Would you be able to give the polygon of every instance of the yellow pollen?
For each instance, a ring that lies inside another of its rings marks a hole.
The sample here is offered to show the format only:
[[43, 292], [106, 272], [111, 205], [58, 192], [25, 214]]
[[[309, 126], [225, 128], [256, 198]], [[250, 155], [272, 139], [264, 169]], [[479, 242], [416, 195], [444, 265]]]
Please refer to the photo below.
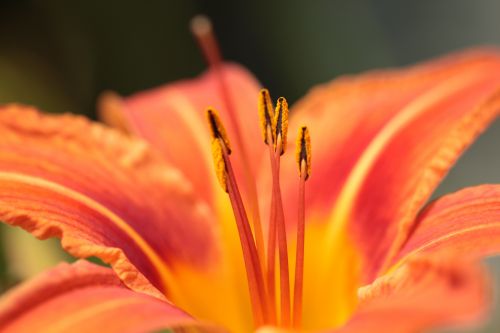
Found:
[[216, 110], [210, 107], [207, 111], [207, 119], [208, 121], [212, 139], [211, 144], [212, 152], [214, 163], [215, 172], [220, 184], [224, 191], [228, 192], [227, 185], [227, 171], [226, 163], [224, 157], [224, 153], [231, 154], [230, 143], [228, 137], [227, 137], [225, 129], [221, 122]]
[[221, 186], [225, 192], [228, 192], [227, 185], [226, 164], [223, 155], [222, 142], [218, 139], [212, 139], [212, 153], [214, 162], [215, 172], [218, 180]]
[[279, 137], [281, 137], [281, 148], [280, 155], [284, 154], [286, 147], [287, 142], [288, 122], [288, 103], [284, 97], [280, 97], [277, 102], [277, 103], [274, 115], [273, 127], [275, 134], [276, 139], [275, 145], [275, 149], [277, 149], [277, 142]]
[[309, 131], [306, 126], [301, 126], [298, 131], [296, 143], [296, 161], [298, 165], [299, 172], [299, 176], [302, 176], [302, 167], [301, 165], [303, 161], [306, 165], [305, 172], [306, 172], [305, 179], [306, 181], [308, 179], [311, 173], [311, 143]]
[[275, 141], [275, 131], [273, 130], [274, 114], [274, 109], [270, 94], [267, 89], [262, 89], [259, 95], [258, 106], [259, 116], [261, 124], [261, 128], [263, 137], [265, 143], [268, 144], [267, 130], [268, 126], [271, 129], [273, 145]]

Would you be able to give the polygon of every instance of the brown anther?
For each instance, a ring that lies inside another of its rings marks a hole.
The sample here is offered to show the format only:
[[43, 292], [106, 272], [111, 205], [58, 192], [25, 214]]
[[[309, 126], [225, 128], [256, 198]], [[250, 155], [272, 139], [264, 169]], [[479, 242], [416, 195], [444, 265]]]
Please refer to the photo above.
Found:
[[265, 143], [269, 145], [268, 138], [268, 132], [267, 134], [268, 129], [271, 129], [272, 136], [272, 144], [274, 144], [275, 138], [275, 133], [272, 129], [273, 129], [274, 115], [274, 109], [270, 94], [267, 89], [262, 89], [259, 94], [258, 107], [260, 121], [263, 138]]
[[[275, 150], [278, 149], [278, 145], [281, 145], [280, 155], [284, 154], [286, 147], [287, 143], [288, 121], [288, 103], [284, 97], [280, 97], [277, 101], [276, 108], [274, 114], [273, 128], [275, 135]], [[280, 142], [277, 141], [280, 140]]]
[[305, 181], [309, 178], [311, 171], [311, 144], [310, 135], [307, 126], [303, 126], [299, 128], [296, 143], [296, 160], [298, 167], [299, 172], [299, 176], [302, 176], [302, 163], [304, 162], [306, 167], [305, 168]]
[[227, 169], [226, 162], [224, 156], [225, 153], [230, 154], [231, 152], [230, 143], [225, 130], [215, 109], [209, 108], [207, 111], [207, 119], [209, 126], [212, 140], [211, 141], [212, 153], [214, 164], [215, 172], [220, 184], [224, 191], [228, 192], [227, 181]]

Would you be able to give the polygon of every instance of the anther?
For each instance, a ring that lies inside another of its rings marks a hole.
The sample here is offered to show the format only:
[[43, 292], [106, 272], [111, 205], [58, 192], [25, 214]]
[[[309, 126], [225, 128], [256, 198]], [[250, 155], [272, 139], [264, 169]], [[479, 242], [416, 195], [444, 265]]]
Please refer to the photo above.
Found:
[[258, 107], [260, 121], [263, 138], [265, 143], [269, 145], [268, 138], [268, 130], [271, 129], [272, 141], [273, 145], [275, 140], [274, 136], [275, 132], [273, 131], [274, 113], [274, 109], [272, 101], [268, 89], [262, 89], [259, 94]]
[[274, 115], [274, 120], [273, 127], [275, 134], [275, 150], [280, 150], [279, 153], [280, 155], [284, 154], [286, 147], [287, 142], [288, 122], [288, 103], [284, 97], [280, 97], [277, 102], [277, 103]]
[[212, 140], [216, 139], [220, 139], [225, 145], [229, 154], [231, 154], [231, 147], [230, 142], [228, 138], [227, 133], [221, 121], [217, 111], [213, 108], [207, 108], [207, 118], [211, 132]]
[[[301, 172], [305, 172], [305, 181], [309, 178], [311, 171], [311, 144], [309, 132], [307, 126], [303, 126], [298, 130], [298, 134], [296, 144], [296, 161], [298, 166], [299, 176], [300, 177], [302, 176]], [[305, 171], [302, 171], [302, 163], [305, 163]]]
[[225, 129], [222, 124], [216, 110], [211, 108], [207, 110], [207, 119], [209, 126], [211, 134], [211, 144], [215, 170], [217, 178], [220, 184], [224, 191], [228, 192], [227, 181], [227, 169], [226, 162], [224, 158], [224, 150], [229, 154], [231, 153], [230, 143], [226, 133]]

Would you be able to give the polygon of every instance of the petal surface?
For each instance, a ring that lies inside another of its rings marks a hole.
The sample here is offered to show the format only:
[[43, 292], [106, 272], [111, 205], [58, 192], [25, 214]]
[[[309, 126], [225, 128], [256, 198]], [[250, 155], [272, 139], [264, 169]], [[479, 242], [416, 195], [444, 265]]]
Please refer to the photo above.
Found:
[[173, 272], [178, 265], [194, 267], [199, 270], [207, 269], [218, 256], [217, 237], [213, 224], [214, 220], [206, 204], [196, 199], [188, 183], [176, 169], [168, 166], [161, 157], [150, 151], [144, 142], [128, 138], [115, 131], [71, 115], [53, 116], [43, 115], [35, 110], [19, 106], [8, 106], [0, 110], [0, 129], [2, 136], [0, 143], [0, 220], [22, 227], [40, 238], [59, 237], [65, 250], [77, 257], [96, 256], [111, 264], [125, 284], [132, 288], [160, 296], [174, 292]]
[[[377, 71], [357, 76], [344, 77], [314, 89], [292, 109], [291, 129], [303, 124], [309, 125], [312, 141], [312, 174], [307, 184], [306, 207], [309, 221], [329, 221], [331, 227], [324, 242], [333, 243], [338, 238], [351, 238], [359, 249], [363, 263], [363, 282], [372, 281], [384, 264], [385, 258], [404, 241], [417, 213], [448, 170], [467, 146], [497, 117], [500, 109], [500, 95], [496, 93], [500, 86], [500, 52], [486, 49], [460, 53], [404, 69]], [[297, 174], [295, 162], [282, 162], [283, 190], [287, 207], [294, 207], [296, 200]], [[288, 220], [294, 221], [292, 213]], [[332, 258], [325, 258], [333, 264]]]
[[[235, 64], [222, 64], [219, 71], [211, 69], [197, 78], [174, 83], [133, 95], [124, 99], [112, 94], [104, 94], [99, 104], [101, 116], [107, 122], [120, 128], [124, 128], [144, 138], [157, 148], [172, 164], [180, 169], [192, 182], [198, 194], [209, 202], [213, 202], [213, 190], [221, 191], [214, 176], [210, 144], [210, 136], [206, 122], [205, 110], [210, 106], [218, 109], [233, 145], [233, 159], [236, 165], [236, 171], [241, 171], [243, 164], [250, 163], [250, 172], [253, 174], [260, 161], [264, 149], [255, 143], [261, 143], [257, 109], [259, 85], [254, 77], [244, 68]], [[224, 85], [228, 89], [224, 94], [221, 86], [219, 74], [223, 77]], [[241, 135], [243, 147], [237, 145], [237, 135]], [[243, 161], [242, 148], [247, 152], [248, 161]], [[235, 116], [234, 123], [229, 113], [230, 108]], [[207, 185], [212, 183], [213, 187]]]
[[413, 231], [395, 259], [395, 263], [402, 263], [416, 255], [440, 253], [444, 251], [453, 253], [455, 257], [463, 258], [476, 259], [486, 256], [500, 253], [500, 185], [484, 185], [465, 189], [443, 197], [428, 205], [419, 215]]
[[489, 281], [484, 270], [470, 262], [459, 262], [453, 257], [442, 256], [430, 258], [416, 258], [392, 273], [379, 278], [371, 285], [361, 288], [359, 292], [360, 302], [359, 307], [351, 320], [343, 328], [330, 332], [343, 333], [368, 333], [376, 331], [381, 331], [391, 333], [405, 333], [420, 332], [427, 329], [453, 325], [458, 326], [468, 325], [476, 323], [483, 318], [491, 302], [489, 298]]
[[148, 332], [159, 329], [186, 326], [200, 325], [190, 316], [166, 302], [153, 297], [132, 291], [126, 288], [111, 269], [95, 265], [85, 261], [81, 261], [71, 265], [64, 263], [35, 277], [31, 280], [11, 290], [0, 299], [0, 330], [5, 333], [12, 332], [104, 332], [108, 333], [119, 332]]

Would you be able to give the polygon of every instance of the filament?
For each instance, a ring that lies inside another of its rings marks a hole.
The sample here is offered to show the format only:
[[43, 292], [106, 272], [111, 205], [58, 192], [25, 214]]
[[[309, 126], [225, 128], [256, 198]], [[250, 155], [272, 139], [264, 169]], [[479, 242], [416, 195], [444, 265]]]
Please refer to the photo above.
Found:
[[[276, 198], [274, 192], [274, 178], [276, 163], [274, 153], [273, 144], [268, 144], [273, 180], [273, 189], [271, 195], [271, 204], [268, 237], [267, 279], [267, 285], [270, 304], [271, 317], [275, 323], [276, 321], [276, 303], [275, 280], [275, 272], [276, 240]], [[272, 135], [270, 126], [267, 126], [267, 138], [268, 142], [271, 142]]]
[[299, 175], [298, 204], [297, 235], [296, 260], [293, 309], [293, 326], [296, 328], [300, 327], [302, 319], [303, 286], [304, 270], [305, 240], [305, 181], [309, 178], [311, 171], [311, 141], [308, 129], [305, 125], [298, 129], [298, 134], [296, 144], [296, 160], [298, 165]]
[[301, 326], [302, 312], [303, 288], [304, 260], [305, 234], [305, 193], [306, 169], [306, 163], [302, 160], [300, 169], [301, 173], [299, 182], [298, 199], [298, 209], [297, 232], [296, 262], [295, 271], [294, 297], [293, 306], [293, 325], [296, 329]]

